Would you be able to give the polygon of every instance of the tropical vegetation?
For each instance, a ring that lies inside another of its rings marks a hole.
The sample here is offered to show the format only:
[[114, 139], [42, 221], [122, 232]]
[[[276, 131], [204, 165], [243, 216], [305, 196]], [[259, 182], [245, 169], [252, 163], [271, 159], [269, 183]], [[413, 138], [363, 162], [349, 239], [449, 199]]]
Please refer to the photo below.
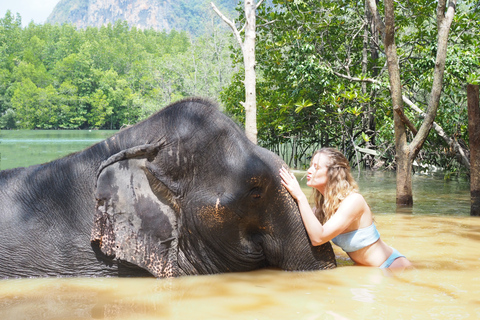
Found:
[[[257, 18], [257, 97], [258, 137], [259, 143], [283, 154], [292, 166], [300, 167], [306, 164], [312, 147], [335, 146], [346, 152], [354, 164], [361, 163], [370, 167], [380, 166], [395, 167], [393, 115], [384, 47], [368, 15], [364, 1], [342, 1], [274, 0], [272, 6], [261, 6]], [[443, 89], [436, 123], [453, 139], [464, 145], [468, 145], [466, 94], [466, 84], [478, 81], [480, 66], [479, 59], [480, 7], [473, 1], [459, 1], [450, 33]], [[428, 103], [434, 68], [437, 38], [435, 9], [437, 1], [418, 0], [405, 2], [395, 2], [396, 36], [403, 90], [406, 96], [424, 110]], [[433, 129], [417, 159], [418, 162], [455, 171], [462, 167], [454, 151]], [[222, 92], [222, 99], [228, 111], [242, 122], [244, 115], [243, 108], [237, 103], [244, 99], [240, 72], [234, 76], [231, 85]], [[422, 115], [407, 106], [404, 110], [418, 128], [422, 121]], [[242, 59], [237, 50], [235, 62]], [[383, 13], [382, 2], [379, 2], [379, 12]]]
[[0, 23], [0, 128], [51, 129], [117, 129], [137, 122], [170, 103], [187, 96], [198, 95], [215, 98], [229, 80], [233, 71], [230, 60], [230, 42], [227, 34], [212, 24], [209, 32], [195, 39], [183, 31], [160, 32], [130, 28], [124, 21], [98, 28], [91, 27], [79, 30], [70, 25], [30, 24], [26, 28], [21, 28], [21, 17], [7, 13]]

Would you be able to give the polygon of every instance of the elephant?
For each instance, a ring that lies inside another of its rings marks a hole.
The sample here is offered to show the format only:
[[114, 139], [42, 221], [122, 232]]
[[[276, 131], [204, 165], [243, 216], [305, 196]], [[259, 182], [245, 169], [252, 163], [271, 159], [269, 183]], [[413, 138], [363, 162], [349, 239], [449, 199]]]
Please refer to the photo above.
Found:
[[251, 142], [237, 123], [222, 112], [217, 102], [202, 97], [192, 97], [173, 103], [135, 125], [119, 131], [109, 138], [83, 150], [44, 164], [0, 171], [0, 278], [60, 276], [64, 277], [147, 276], [161, 278], [247, 271], [264, 268], [273, 268], [292, 271], [329, 269], [336, 267], [335, 256], [329, 243], [316, 247], [310, 244], [296, 204], [281, 183], [278, 170], [286, 164], [275, 154]]

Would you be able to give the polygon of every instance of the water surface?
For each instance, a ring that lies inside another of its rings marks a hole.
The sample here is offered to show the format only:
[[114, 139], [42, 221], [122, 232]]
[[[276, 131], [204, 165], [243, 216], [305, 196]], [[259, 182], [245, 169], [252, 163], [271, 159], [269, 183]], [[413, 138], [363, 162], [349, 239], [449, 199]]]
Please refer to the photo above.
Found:
[[24, 167], [36, 164], [44, 163], [83, 149], [109, 137], [117, 131], [105, 130], [0, 130], [0, 170], [2, 170], [19, 167]]
[[[416, 266], [415, 270], [394, 274], [375, 268], [350, 266], [346, 263], [334, 270], [309, 272], [288, 272], [272, 270], [205, 276], [193, 276], [174, 279], [120, 279], [116, 278], [60, 279], [25, 279], [0, 281], [0, 319], [306, 319], [480, 319], [480, 264], [478, 252], [480, 228], [480, 220], [468, 217], [415, 216], [412, 215], [378, 215], [377, 224], [384, 240], [408, 256]], [[346, 259], [344, 254], [339, 253], [339, 259]]]

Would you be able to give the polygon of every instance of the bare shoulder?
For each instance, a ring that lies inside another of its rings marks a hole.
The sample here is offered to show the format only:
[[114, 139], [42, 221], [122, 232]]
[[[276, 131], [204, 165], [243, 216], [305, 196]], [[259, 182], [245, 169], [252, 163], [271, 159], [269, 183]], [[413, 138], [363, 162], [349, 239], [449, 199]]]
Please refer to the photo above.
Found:
[[350, 204], [358, 205], [362, 205], [366, 204], [366, 200], [364, 198], [360, 193], [356, 192], [351, 192], [344, 200], [344, 202], [346, 202]]
[[341, 212], [349, 216], [356, 217], [362, 215], [365, 211], [366, 206], [368, 206], [364, 198], [361, 194], [355, 192], [350, 194], [341, 202], [341, 203], [339, 208], [337, 212]]
[[363, 196], [359, 193], [355, 192], [353, 192], [347, 196], [342, 202], [340, 206], [344, 208], [341, 208], [347, 211], [348, 211], [350, 215], [356, 216], [360, 216], [364, 213], [369, 209], [367, 202]]
[[[366, 201], [363, 196], [359, 193], [353, 192], [346, 197], [342, 202], [338, 210], [346, 217], [351, 221], [349, 226], [346, 230], [347, 232], [354, 230], [370, 225], [372, 220], [372, 215], [369, 207]], [[364, 217], [366, 220], [362, 221]]]

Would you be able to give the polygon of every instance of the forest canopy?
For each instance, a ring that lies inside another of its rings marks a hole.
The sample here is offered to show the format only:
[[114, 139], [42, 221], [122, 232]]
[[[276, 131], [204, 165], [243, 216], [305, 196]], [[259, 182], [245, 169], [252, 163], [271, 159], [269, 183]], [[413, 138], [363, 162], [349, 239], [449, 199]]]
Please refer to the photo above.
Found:
[[209, 32], [194, 39], [186, 33], [173, 30], [169, 33], [131, 28], [124, 22], [117, 22], [100, 28], [90, 27], [80, 30], [68, 24], [58, 25], [30, 23], [26, 28], [21, 28], [21, 18], [8, 12], [0, 22], [0, 128], [47, 129], [115, 129], [138, 122], [171, 102], [187, 96], [198, 95], [216, 98], [224, 85], [229, 81], [232, 70], [230, 59], [230, 42], [227, 34], [212, 24]]

